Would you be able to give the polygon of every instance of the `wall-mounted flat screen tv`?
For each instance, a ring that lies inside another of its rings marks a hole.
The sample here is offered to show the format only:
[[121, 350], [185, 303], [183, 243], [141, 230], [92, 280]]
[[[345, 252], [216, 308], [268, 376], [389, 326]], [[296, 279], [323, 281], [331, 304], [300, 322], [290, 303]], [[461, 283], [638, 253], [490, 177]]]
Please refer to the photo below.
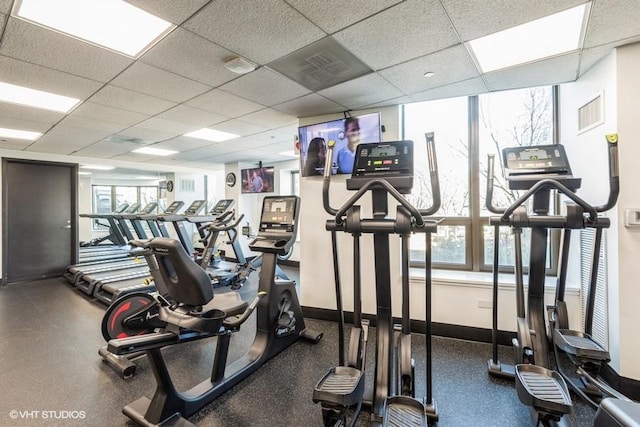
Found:
[[351, 174], [355, 156], [355, 147], [361, 143], [372, 143], [381, 141], [380, 113], [373, 113], [354, 117], [343, 118], [321, 123], [299, 127], [300, 157], [301, 161], [300, 170], [303, 177], [324, 174], [326, 143], [331, 140], [337, 141], [333, 151], [332, 167], [332, 174]]
[[241, 180], [242, 184], [241, 193], [265, 193], [274, 192], [274, 167], [258, 167], [260, 168], [241, 169]]

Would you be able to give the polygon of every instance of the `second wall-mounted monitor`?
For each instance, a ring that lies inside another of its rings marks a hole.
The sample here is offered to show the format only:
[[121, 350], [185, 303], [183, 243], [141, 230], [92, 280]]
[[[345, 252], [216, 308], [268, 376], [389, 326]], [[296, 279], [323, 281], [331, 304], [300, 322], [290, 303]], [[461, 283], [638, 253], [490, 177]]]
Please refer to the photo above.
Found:
[[372, 113], [354, 117], [338, 119], [326, 122], [299, 127], [300, 156], [301, 162], [300, 168], [302, 176], [319, 176], [324, 174], [326, 143], [331, 140], [336, 141], [332, 162], [332, 174], [351, 174], [355, 155], [355, 147], [361, 143], [373, 143], [381, 141], [380, 113]]
[[274, 167], [259, 167], [261, 168], [241, 169], [241, 176], [242, 186], [241, 191], [243, 193], [265, 193], [274, 192]]

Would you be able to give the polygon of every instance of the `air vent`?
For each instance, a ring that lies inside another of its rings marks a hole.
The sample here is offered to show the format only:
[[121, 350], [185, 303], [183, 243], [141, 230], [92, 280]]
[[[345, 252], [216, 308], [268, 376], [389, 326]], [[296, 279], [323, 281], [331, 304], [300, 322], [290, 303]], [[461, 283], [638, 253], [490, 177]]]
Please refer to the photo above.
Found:
[[596, 127], [604, 123], [604, 114], [603, 95], [601, 92], [581, 107], [578, 108], [578, 133], [583, 133]]
[[117, 143], [124, 144], [122, 143], [133, 144], [143, 146], [150, 144], [139, 138], [119, 135], [111, 135], [103, 140], [107, 142]]
[[179, 182], [179, 188], [181, 192], [195, 192], [195, 179], [181, 179]]
[[374, 71], [330, 37], [326, 37], [277, 60], [267, 65], [274, 70], [293, 80], [312, 91], [318, 91], [373, 72]]

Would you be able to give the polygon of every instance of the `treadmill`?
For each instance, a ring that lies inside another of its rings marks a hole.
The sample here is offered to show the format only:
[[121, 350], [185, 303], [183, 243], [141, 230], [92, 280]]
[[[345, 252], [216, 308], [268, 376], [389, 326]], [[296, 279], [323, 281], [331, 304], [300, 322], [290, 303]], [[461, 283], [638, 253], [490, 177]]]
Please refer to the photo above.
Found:
[[[121, 296], [133, 292], [152, 292], [156, 290], [152, 282], [146, 261], [140, 257], [136, 257], [145, 267], [145, 272], [128, 275], [118, 275], [106, 277], [95, 275], [87, 278], [87, 283], [82, 284], [87, 290], [91, 289], [93, 297], [108, 305]], [[187, 218], [198, 218], [207, 218], [197, 215], [206, 205], [206, 200], [195, 200], [181, 215], [175, 212], [185, 203], [181, 202], [175, 202], [170, 205], [165, 212], [157, 215], [142, 215], [140, 219], [149, 221], [158, 222], [158, 230], [163, 237], [169, 237], [168, 232], [164, 226], [168, 222], [172, 223], [180, 240], [189, 254], [194, 252], [193, 245], [184, 225]], [[164, 229], [166, 236], [160, 231]]]
[[[121, 213], [128, 209], [129, 205], [130, 204], [124, 203], [115, 211], [110, 214], [100, 214], [96, 213], [84, 214], [79, 214], [79, 217], [93, 219], [95, 223], [109, 229], [109, 234], [90, 240], [91, 241], [81, 243], [80, 253], [87, 252], [87, 253], [98, 248], [100, 249], [112, 247], [114, 246], [100, 245], [104, 241], [109, 240], [116, 245], [125, 245], [126, 243], [115, 222], [115, 221], [111, 215]], [[107, 225], [97, 220], [101, 219], [106, 219], [108, 223]]]
[[141, 215], [147, 215], [151, 214], [155, 211], [158, 206], [156, 202], [150, 202], [142, 209], [138, 212], [133, 214], [121, 214], [122, 220], [128, 220], [139, 239], [147, 239], [148, 237], [143, 225], [141, 218]]

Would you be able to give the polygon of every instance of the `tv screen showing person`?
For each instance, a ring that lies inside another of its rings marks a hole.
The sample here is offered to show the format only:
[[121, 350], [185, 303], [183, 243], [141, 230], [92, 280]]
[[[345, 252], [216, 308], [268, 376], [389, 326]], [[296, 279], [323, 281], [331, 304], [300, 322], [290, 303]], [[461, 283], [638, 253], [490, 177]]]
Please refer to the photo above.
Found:
[[241, 169], [242, 183], [242, 193], [266, 193], [274, 191], [274, 167], [261, 167], [263, 168]]
[[[381, 138], [380, 131], [380, 117], [378, 113], [373, 113], [354, 117], [346, 118], [300, 127], [299, 134], [301, 164], [300, 168], [302, 177], [313, 176], [320, 176], [324, 174], [324, 160], [326, 152], [326, 143], [331, 140], [336, 142], [334, 149], [332, 161], [332, 174], [351, 174], [355, 155], [355, 147], [360, 143], [367, 143], [380, 142]], [[320, 140], [325, 142], [321, 145]]]

